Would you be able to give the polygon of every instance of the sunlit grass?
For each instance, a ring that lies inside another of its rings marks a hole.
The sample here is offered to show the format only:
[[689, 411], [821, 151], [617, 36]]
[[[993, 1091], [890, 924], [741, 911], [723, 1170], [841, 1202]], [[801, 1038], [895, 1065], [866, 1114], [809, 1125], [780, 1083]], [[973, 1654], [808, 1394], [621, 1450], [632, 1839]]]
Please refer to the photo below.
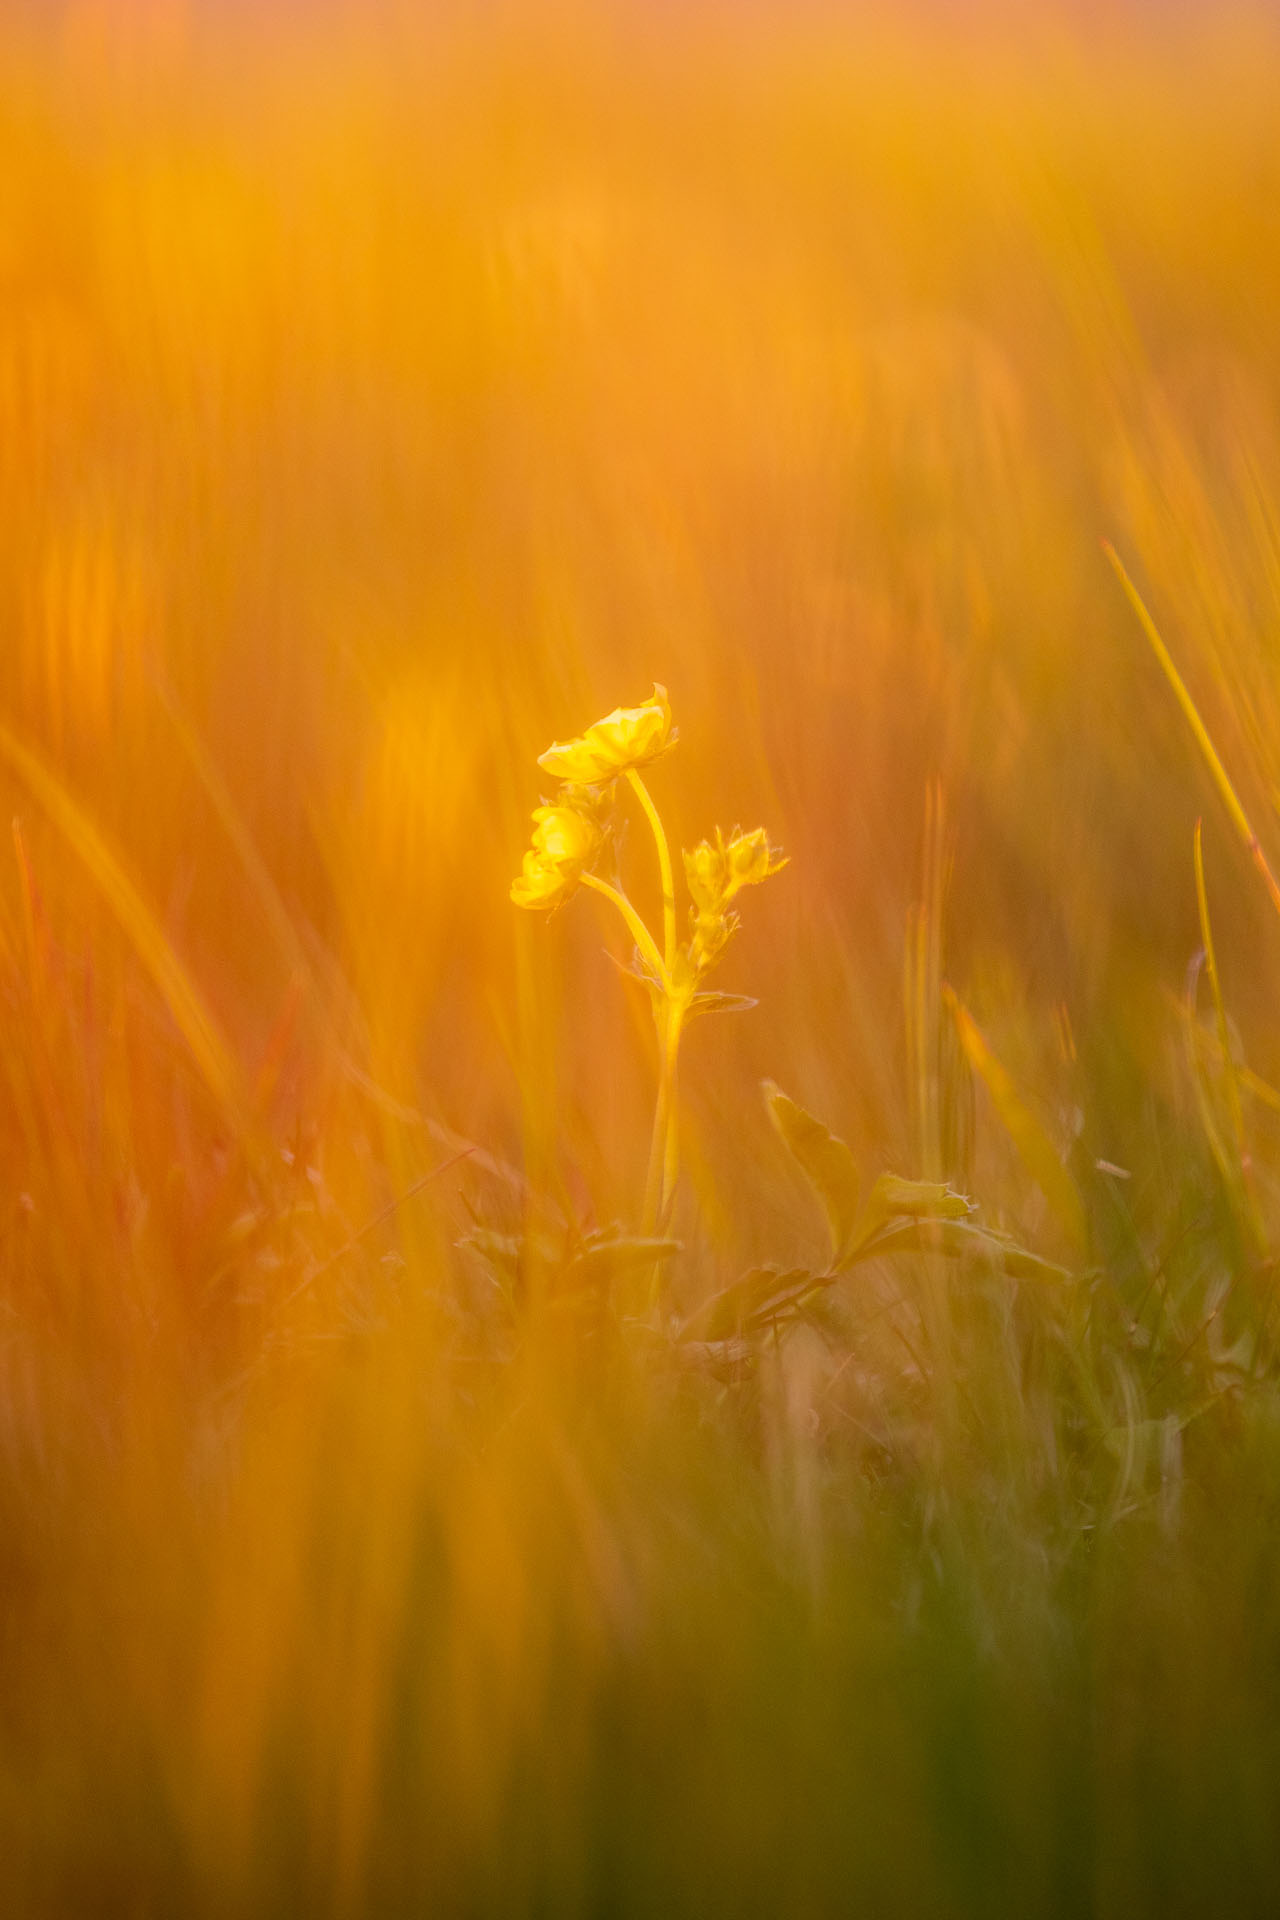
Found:
[[710, 8], [224, 8], [77, 2], [0, 23], [0, 934], [0, 1910], [17, 1915], [529, 1913], [1271, 1914], [1280, 1899], [1280, 1549], [1275, 1247], [1280, 1226], [1280, 829], [1279, 43], [1264, 13], [1035, 10]]

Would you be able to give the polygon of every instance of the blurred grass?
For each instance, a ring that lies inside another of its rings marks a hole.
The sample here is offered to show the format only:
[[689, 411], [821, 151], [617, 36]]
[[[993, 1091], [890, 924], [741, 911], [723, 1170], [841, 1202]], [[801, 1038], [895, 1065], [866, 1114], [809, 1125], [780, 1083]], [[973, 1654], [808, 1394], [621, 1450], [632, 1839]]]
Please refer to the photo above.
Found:
[[[15, 829], [0, 879], [0, 1899], [12, 1914], [526, 1913], [1271, 1914], [1279, 1901], [1280, 1415], [1275, 1366], [1280, 925], [1099, 542], [1125, 560], [1273, 866], [1280, 790], [1277, 27], [1264, 11], [699, 9], [211, 8], [80, 4], [7, 9], [0, 27], [0, 782]], [[1069, 1279], [1024, 1279], [928, 1251], [850, 1273], [800, 1329], [729, 1372], [556, 1291], [555, 1259], [506, 1297], [459, 1243], [473, 1226], [560, 1239], [637, 1217], [651, 1111], [645, 1019], [599, 951], [612, 936], [584, 898], [545, 926], [509, 908], [543, 747], [663, 680], [682, 736], [652, 784], [683, 845], [720, 823], [765, 824], [792, 862], [748, 913], [722, 982], [761, 1006], [690, 1034], [673, 1311], [686, 1314], [757, 1262], [822, 1266], [820, 1224], [759, 1099], [769, 1077], [846, 1138], [863, 1172], [950, 1180]]]

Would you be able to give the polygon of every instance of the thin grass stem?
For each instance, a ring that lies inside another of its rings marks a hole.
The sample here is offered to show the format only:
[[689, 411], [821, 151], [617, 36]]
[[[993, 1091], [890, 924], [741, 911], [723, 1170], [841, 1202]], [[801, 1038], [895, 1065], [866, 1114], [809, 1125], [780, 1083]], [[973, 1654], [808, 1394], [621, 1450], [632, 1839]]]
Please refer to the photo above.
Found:
[[1200, 926], [1207, 976], [1214, 1007], [1219, 1046], [1222, 1057], [1224, 1081], [1230, 1119], [1235, 1141], [1242, 1195], [1251, 1230], [1258, 1245], [1265, 1249], [1265, 1239], [1253, 1189], [1251, 1157], [1245, 1131], [1239, 1084], [1231, 1048], [1229, 1030], [1218, 970], [1208, 905], [1202, 846], [1202, 822], [1197, 819], [1193, 842], [1195, 877]]
[[1194, 702], [1145, 604], [1111, 543], [1104, 539], [1102, 549], [1111, 564], [1190, 727], [1233, 824], [1263, 879], [1275, 909], [1280, 913], [1280, 886]]

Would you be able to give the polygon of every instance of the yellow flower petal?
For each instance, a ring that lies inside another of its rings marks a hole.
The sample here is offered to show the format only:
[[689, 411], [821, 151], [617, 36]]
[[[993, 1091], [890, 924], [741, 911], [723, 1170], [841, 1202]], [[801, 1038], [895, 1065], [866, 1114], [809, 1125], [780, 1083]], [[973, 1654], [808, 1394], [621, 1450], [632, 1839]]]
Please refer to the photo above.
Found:
[[596, 823], [573, 808], [562, 806], [551, 806], [538, 808], [533, 815], [535, 826], [533, 836], [534, 848], [549, 861], [582, 865], [593, 855], [600, 843], [601, 835]]
[[582, 871], [592, 862], [604, 838], [596, 822], [569, 805], [539, 807], [534, 813], [533, 845], [525, 854], [521, 873], [512, 884], [509, 893], [514, 904], [528, 908], [548, 908], [558, 904], [575, 889]]
[[545, 859], [532, 849], [525, 853], [521, 874], [511, 883], [510, 896], [513, 903], [523, 908], [544, 909], [555, 906], [572, 891], [577, 882], [577, 876], [570, 871]]
[[665, 687], [655, 683], [652, 700], [634, 708], [618, 708], [571, 742], [555, 743], [540, 757], [538, 764], [557, 778], [580, 786], [598, 785], [611, 781], [630, 768], [647, 764], [673, 743], [670, 708]]

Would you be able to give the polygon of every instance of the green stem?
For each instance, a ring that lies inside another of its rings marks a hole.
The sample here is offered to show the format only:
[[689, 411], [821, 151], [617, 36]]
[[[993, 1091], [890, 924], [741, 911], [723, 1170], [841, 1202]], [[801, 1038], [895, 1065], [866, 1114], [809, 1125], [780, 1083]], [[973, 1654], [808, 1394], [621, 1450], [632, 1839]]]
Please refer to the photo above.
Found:
[[663, 897], [664, 955], [666, 971], [671, 976], [675, 965], [677, 945], [676, 907], [672, 864], [667, 836], [659, 814], [644, 782], [634, 767], [626, 770], [626, 778], [647, 816], [654, 836], [658, 855]]
[[658, 1086], [646, 1179], [641, 1231], [645, 1238], [651, 1237], [655, 1234], [662, 1202], [669, 1103], [667, 1059], [667, 1032], [671, 1009], [671, 1002], [665, 999], [654, 1006], [655, 1024], [658, 1031]]
[[[678, 1051], [687, 1001], [676, 994], [674, 980], [678, 949], [675, 891], [670, 849], [664, 826], [643, 780], [633, 768], [625, 774], [649, 821], [657, 850], [662, 887], [664, 953], [659, 955], [653, 936], [623, 893], [588, 872], [582, 875], [583, 883], [610, 900], [622, 914], [640, 950], [661, 987], [663, 996], [653, 1005], [659, 1052], [658, 1087], [643, 1206], [642, 1231], [651, 1236], [668, 1214], [678, 1174]], [[661, 1275], [660, 1266], [655, 1266], [652, 1284], [655, 1298]]]
[[[659, 1041], [659, 1081], [646, 1184], [642, 1231], [647, 1237], [666, 1229], [678, 1174], [678, 1060], [680, 1039], [688, 1001], [679, 996], [665, 999], [654, 1009]], [[651, 1303], [656, 1306], [662, 1277], [662, 1266], [655, 1264], [651, 1281]]]
[[666, 995], [671, 995], [671, 980], [668, 970], [647, 927], [633, 906], [619, 890], [590, 872], [583, 872], [580, 877], [582, 883], [611, 901], [622, 915], [640, 950], [658, 979]]
[[686, 1002], [677, 998], [668, 1005], [663, 1059], [666, 1105], [663, 1150], [663, 1164], [661, 1218], [665, 1221], [673, 1196], [678, 1173], [678, 1054]]

